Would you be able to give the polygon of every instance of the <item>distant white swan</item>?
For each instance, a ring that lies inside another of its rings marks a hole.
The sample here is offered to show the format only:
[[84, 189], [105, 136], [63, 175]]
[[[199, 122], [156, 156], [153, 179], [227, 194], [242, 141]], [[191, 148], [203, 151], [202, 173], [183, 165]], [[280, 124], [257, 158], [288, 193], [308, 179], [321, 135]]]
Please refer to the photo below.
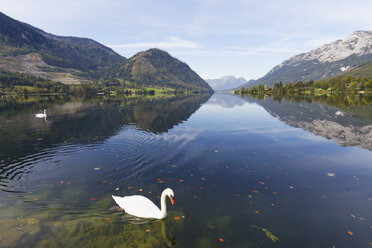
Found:
[[126, 196], [124, 197], [112, 196], [116, 203], [127, 213], [134, 216], [144, 218], [148, 218], [163, 219], [167, 217], [166, 200], [167, 195], [170, 199], [173, 206], [174, 204], [174, 193], [172, 189], [168, 188], [162, 192], [160, 203], [161, 201], [161, 209], [158, 208], [152, 201], [145, 197], [140, 195]]
[[37, 118], [46, 118], [47, 116], [46, 109], [44, 109], [44, 113], [41, 113], [35, 114], [36, 119]]

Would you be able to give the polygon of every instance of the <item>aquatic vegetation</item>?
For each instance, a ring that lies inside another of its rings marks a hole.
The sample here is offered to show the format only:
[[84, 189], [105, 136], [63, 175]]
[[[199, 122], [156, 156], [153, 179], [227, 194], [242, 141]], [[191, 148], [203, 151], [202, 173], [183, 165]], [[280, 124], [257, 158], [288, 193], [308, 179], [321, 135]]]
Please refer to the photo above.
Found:
[[256, 226], [252, 225], [250, 226], [252, 227], [259, 230], [264, 232], [267, 237], [275, 243], [275, 242], [279, 241], [279, 238], [273, 235], [268, 229], [264, 228], [260, 228]]
[[27, 219], [20, 218], [15, 219], [0, 219], [0, 232], [1, 236], [0, 241], [0, 247], [19, 247], [24, 245], [31, 240], [34, 236], [40, 232], [40, 223], [38, 219], [32, 218], [25, 218]]

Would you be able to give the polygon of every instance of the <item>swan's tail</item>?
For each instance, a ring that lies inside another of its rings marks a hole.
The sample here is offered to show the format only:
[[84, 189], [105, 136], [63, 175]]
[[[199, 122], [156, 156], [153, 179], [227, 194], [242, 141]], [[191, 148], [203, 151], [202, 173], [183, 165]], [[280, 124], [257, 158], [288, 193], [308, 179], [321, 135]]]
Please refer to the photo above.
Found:
[[124, 209], [124, 205], [123, 198], [125, 197], [121, 197], [112, 195], [112, 197], [116, 203], [118, 205], [119, 205], [120, 208]]

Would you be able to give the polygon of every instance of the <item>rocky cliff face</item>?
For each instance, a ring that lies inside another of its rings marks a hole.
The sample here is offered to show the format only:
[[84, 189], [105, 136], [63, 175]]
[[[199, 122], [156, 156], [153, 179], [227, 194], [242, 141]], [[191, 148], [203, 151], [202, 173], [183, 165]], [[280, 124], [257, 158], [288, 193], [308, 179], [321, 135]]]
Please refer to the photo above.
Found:
[[356, 31], [342, 40], [338, 40], [329, 44], [324, 45], [316, 49], [292, 57], [275, 67], [263, 77], [245, 86], [246, 87], [250, 87], [254, 85], [266, 84], [271, 86], [276, 82], [282, 81], [284, 82], [307, 81], [312, 80], [314, 81], [338, 75], [354, 68], [362, 63], [372, 62], [372, 31]]

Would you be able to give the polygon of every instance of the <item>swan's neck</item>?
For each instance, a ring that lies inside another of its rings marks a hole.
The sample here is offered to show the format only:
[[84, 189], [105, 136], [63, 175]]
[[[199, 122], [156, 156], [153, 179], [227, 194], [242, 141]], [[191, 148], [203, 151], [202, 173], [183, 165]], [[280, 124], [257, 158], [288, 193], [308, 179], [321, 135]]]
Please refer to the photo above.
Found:
[[166, 199], [167, 196], [165, 192], [163, 192], [161, 196], [161, 211], [160, 209], [161, 218], [165, 218], [167, 215]]

